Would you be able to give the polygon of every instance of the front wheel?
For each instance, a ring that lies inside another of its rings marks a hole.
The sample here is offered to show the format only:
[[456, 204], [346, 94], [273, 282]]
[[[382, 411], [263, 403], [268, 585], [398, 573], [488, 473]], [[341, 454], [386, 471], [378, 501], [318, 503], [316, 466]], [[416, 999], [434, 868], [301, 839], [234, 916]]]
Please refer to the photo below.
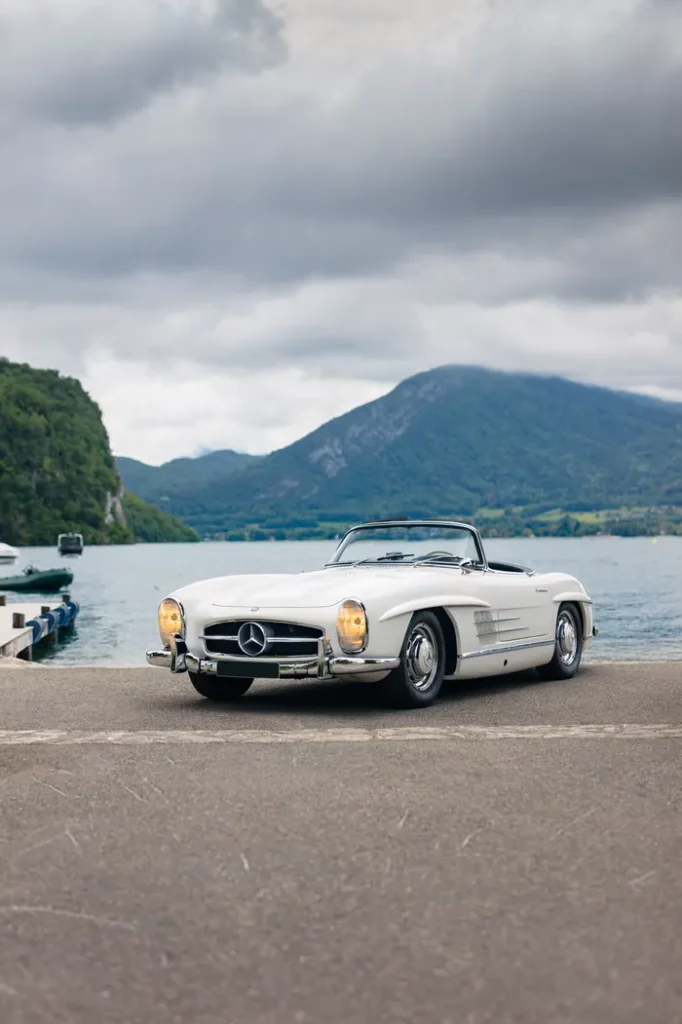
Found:
[[583, 649], [583, 632], [581, 616], [575, 605], [567, 604], [560, 607], [556, 622], [554, 655], [550, 663], [537, 669], [541, 678], [549, 680], [562, 680], [569, 679], [575, 676], [580, 666]]
[[416, 708], [428, 706], [434, 702], [441, 689], [445, 665], [445, 644], [442, 629], [436, 615], [431, 612], [418, 612], [413, 617], [407, 630], [401, 651], [399, 667], [395, 669], [378, 685], [385, 705], [396, 708]]
[[211, 676], [203, 673], [188, 672], [191, 683], [200, 695], [210, 700], [218, 702], [229, 702], [237, 700], [245, 694], [253, 682], [253, 678], [228, 678]]

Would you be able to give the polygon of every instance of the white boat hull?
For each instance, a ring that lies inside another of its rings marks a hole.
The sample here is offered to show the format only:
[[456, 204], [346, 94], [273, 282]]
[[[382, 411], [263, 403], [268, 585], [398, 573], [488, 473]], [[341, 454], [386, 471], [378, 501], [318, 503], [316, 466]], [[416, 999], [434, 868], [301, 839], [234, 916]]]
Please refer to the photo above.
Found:
[[0, 542], [0, 564], [9, 564], [15, 562], [19, 556], [19, 551], [9, 545]]

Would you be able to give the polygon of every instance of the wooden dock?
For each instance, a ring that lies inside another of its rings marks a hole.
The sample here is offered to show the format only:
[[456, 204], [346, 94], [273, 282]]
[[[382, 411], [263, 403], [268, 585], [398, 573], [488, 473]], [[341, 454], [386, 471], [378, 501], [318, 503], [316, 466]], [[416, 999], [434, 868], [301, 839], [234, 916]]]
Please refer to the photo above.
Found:
[[60, 630], [70, 628], [74, 625], [79, 609], [77, 602], [71, 601], [69, 594], [62, 594], [58, 603], [18, 602], [8, 602], [4, 596], [0, 594], [0, 658], [20, 658], [26, 660], [32, 660], [34, 646], [48, 639], [57, 640]]

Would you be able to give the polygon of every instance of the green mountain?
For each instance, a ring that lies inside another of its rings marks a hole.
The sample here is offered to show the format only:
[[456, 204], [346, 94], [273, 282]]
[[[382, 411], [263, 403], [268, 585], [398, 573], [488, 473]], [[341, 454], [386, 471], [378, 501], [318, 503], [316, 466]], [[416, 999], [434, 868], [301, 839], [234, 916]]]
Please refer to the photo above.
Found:
[[228, 450], [219, 450], [210, 452], [197, 458], [178, 458], [158, 466], [149, 465], [134, 459], [120, 456], [115, 458], [118, 470], [124, 482], [125, 487], [146, 500], [157, 503], [167, 500], [178, 494], [183, 495], [194, 488], [209, 484], [216, 477], [225, 478], [253, 463], [259, 457]]
[[682, 506], [682, 406], [552, 377], [504, 373], [469, 367], [446, 366], [409, 378], [387, 395], [331, 421], [295, 443], [246, 465], [239, 472], [214, 476], [207, 484], [176, 489], [164, 506], [204, 534], [250, 530], [252, 536], [275, 535], [290, 528], [333, 530], [335, 524], [388, 515], [452, 515], [485, 518], [487, 510], [513, 510], [517, 518], [537, 517], [554, 509], [565, 511]]
[[134, 540], [198, 540], [193, 529], [131, 495], [124, 494], [99, 409], [77, 380], [60, 376], [56, 371], [35, 369], [0, 358], [0, 538], [7, 543], [21, 545], [56, 544], [58, 533], [73, 530], [83, 534], [86, 544], [130, 542]]

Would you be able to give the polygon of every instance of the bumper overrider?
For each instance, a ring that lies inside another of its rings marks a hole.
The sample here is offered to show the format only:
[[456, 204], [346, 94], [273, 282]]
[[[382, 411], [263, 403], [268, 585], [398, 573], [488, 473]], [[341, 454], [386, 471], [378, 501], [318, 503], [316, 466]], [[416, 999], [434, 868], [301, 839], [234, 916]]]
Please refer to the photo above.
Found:
[[333, 654], [328, 640], [322, 637], [318, 643], [318, 651], [315, 656], [302, 658], [232, 657], [208, 658], [199, 657], [189, 652], [183, 637], [175, 635], [170, 647], [146, 652], [146, 660], [151, 665], [167, 669], [174, 673], [190, 672], [231, 677], [302, 679], [392, 671], [399, 666], [400, 660], [396, 658], [374, 658], [363, 656], [337, 656]]

